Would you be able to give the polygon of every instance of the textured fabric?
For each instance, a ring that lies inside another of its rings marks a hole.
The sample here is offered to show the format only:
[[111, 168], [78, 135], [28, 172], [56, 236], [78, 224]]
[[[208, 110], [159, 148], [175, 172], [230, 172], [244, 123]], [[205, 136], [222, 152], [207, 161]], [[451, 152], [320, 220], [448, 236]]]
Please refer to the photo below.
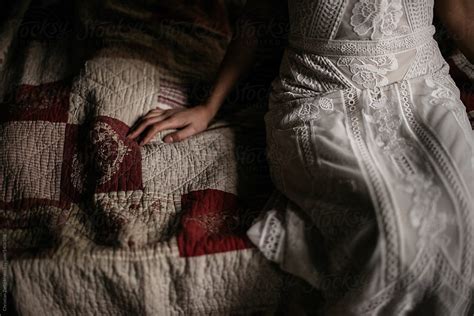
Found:
[[469, 119], [471, 123], [472, 128], [474, 129], [474, 65], [473, 65], [467, 61], [466, 57], [459, 52], [455, 52], [448, 60], [450, 65], [450, 73], [455, 81], [461, 92], [461, 99], [466, 107], [468, 114]]
[[[283, 284], [283, 274], [252, 245], [245, 233], [272, 189], [264, 154], [264, 131], [261, 109], [236, 112], [236, 125], [218, 118], [207, 131], [180, 143], [166, 144], [161, 141], [167, 130], [143, 147], [126, 138], [126, 134], [139, 117], [154, 108], [174, 108], [193, 105], [213, 78], [228, 42], [228, 36], [216, 19], [207, 18], [196, 6], [172, 9], [176, 1], [160, 4], [150, 1], [87, 1], [12, 1], [0, 24], [0, 232], [9, 262], [0, 265], [0, 279], [6, 280], [9, 304], [5, 315], [76, 315], [209, 315], [252, 314], [273, 309], [277, 304]], [[260, 116], [260, 127], [253, 128], [239, 123], [257, 121]], [[218, 5], [220, 1], [201, 1]]]
[[266, 207], [269, 211], [248, 231], [249, 237], [269, 259], [279, 263], [282, 269], [301, 277], [322, 293], [323, 298], [318, 311], [307, 311], [311, 314], [339, 315], [467, 315], [474, 298], [474, 243], [474, 135], [458, 90], [449, 74], [449, 69], [432, 37], [433, 0], [337, 0], [333, 1], [289, 0], [290, 31], [289, 44], [283, 57], [279, 77], [275, 79], [265, 120], [267, 125], [268, 155], [273, 181], [282, 196], [275, 195]]

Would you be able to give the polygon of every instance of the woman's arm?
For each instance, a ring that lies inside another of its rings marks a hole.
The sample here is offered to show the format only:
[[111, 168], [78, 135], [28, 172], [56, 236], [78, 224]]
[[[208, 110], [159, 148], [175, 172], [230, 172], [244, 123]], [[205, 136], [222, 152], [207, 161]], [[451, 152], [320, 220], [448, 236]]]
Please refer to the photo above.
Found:
[[[265, 27], [266, 23], [282, 11], [281, 9], [286, 8], [286, 1], [278, 0], [248, 0], [244, 8], [241, 17], [237, 20], [236, 31], [227, 49], [218, 71], [216, 81], [206, 102], [188, 109], [178, 109], [166, 110], [156, 109], [151, 111], [142, 118], [128, 137], [134, 139], [141, 135], [142, 139], [140, 146], [148, 143], [158, 132], [169, 129], [180, 129], [166, 136], [164, 141], [169, 143], [182, 140], [205, 130], [218, 111], [226, 98], [244, 74], [250, 70], [255, 61], [258, 44], [258, 28]], [[283, 2], [279, 9], [274, 4], [278, 2]]]
[[435, 5], [435, 11], [437, 15], [448, 30], [457, 44], [462, 53], [468, 58], [471, 63], [474, 63], [474, 0], [436, 0]]

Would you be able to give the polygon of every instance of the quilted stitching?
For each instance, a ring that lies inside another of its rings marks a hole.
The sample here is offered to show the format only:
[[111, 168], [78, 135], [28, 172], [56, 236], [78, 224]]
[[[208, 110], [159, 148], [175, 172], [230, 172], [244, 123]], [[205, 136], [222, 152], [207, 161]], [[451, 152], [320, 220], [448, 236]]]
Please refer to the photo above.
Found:
[[[142, 115], [154, 107], [190, 106], [188, 93], [194, 84], [206, 82], [213, 76], [228, 39], [222, 34], [208, 30], [192, 35], [196, 28], [191, 24], [156, 25], [152, 22], [141, 29], [135, 28], [132, 33], [121, 34], [119, 30], [104, 35], [95, 51], [90, 51], [79, 72], [69, 67], [71, 60], [69, 52], [84, 44], [71, 37], [53, 38], [46, 42], [31, 37], [13, 50], [26, 56], [25, 60], [7, 59], [0, 69], [0, 85], [18, 100], [27, 100], [22, 108], [3, 94], [2, 104], [12, 112], [0, 120], [2, 139], [0, 143], [0, 230], [9, 237], [9, 290], [21, 315], [49, 314], [114, 315], [124, 314], [187, 315], [251, 313], [275, 307], [282, 285], [282, 276], [248, 241], [245, 230], [258, 213], [271, 186], [262, 160], [242, 160], [253, 147], [242, 144], [242, 140], [253, 140], [240, 130], [224, 121], [218, 121], [206, 132], [176, 144], [164, 144], [162, 138], [168, 131], [161, 133], [148, 145], [141, 148], [124, 138], [129, 127]], [[96, 14], [83, 10], [77, 16], [83, 23]], [[192, 255], [184, 255], [180, 249], [201, 249]], [[49, 114], [61, 108], [67, 115], [53, 116]], [[252, 191], [262, 184], [260, 192], [253, 198]], [[116, 22], [107, 21], [106, 26], [112, 28]], [[116, 10], [118, 6], [113, 5], [107, 9]], [[241, 186], [250, 182], [248, 189]], [[192, 233], [198, 227], [199, 234]]]

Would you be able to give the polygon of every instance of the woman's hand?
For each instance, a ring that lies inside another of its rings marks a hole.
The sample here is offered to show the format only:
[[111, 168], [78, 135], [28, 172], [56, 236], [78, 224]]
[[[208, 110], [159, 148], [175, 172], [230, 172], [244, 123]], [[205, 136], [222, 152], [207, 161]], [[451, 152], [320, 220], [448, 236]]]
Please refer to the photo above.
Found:
[[191, 108], [163, 110], [161, 109], [155, 109], [150, 111], [136, 123], [127, 137], [130, 139], [135, 139], [141, 135], [140, 145], [144, 145], [151, 141], [157, 133], [169, 129], [179, 129], [179, 130], [168, 135], [163, 139], [167, 143], [178, 142], [203, 131], [206, 130], [209, 124], [215, 116], [215, 110], [209, 106], [203, 105], [199, 105]]
[[265, 26], [278, 11], [286, 12], [287, 8], [286, 0], [279, 0], [281, 10], [275, 10], [275, 0], [247, 0], [243, 15], [249, 14], [249, 21], [245, 18], [237, 20], [243, 24], [235, 29], [240, 29], [231, 40], [219, 69], [215, 84], [207, 101], [202, 105], [187, 109], [176, 109], [166, 110], [156, 109], [149, 112], [136, 124], [127, 137], [131, 139], [135, 139], [140, 136], [140, 145], [146, 145], [158, 132], [169, 129], [180, 129], [164, 137], [164, 141], [168, 143], [180, 141], [205, 130], [230, 92], [242, 76], [250, 70], [256, 58], [258, 39], [257, 34], [259, 33], [253, 20], [257, 19]]

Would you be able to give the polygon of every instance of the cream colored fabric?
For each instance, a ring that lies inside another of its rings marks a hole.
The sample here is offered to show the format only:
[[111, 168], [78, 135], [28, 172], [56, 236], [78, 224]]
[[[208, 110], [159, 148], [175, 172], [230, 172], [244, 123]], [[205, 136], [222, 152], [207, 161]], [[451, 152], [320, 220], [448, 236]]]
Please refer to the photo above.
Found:
[[269, 211], [249, 231], [249, 236], [269, 259], [279, 263], [283, 269], [302, 277], [321, 292], [326, 299], [319, 312], [325, 315], [418, 315], [423, 312], [433, 315], [467, 315], [473, 301], [474, 235], [474, 138], [458, 90], [449, 76], [448, 69], [432, 36], [433, 0], [337, 0], [333, 1], [289, 0], [290, 39], [281, 64], [280, 75], [273, 83], [268, 112], [266, 116], [269, 161], [274, 182], [278, 189], [290, 201], [266, 205]]
[[4, 251], [0, 272], [2, 299], [8, 299], [8, 304], [0, 314], [29, 316], [50, 315], [246, 315], [270, 311], [276, 308], [286, 280], [283, 274], [257, 250], [245, 236], [245, 229], [260, 210], [271, 185], [264, 158], [264, 129], [259, 127], [249, 128], [249, 123], [262, 117], [261, 110], [241, 103], [235, 125], [218, 118], [206, 132], [178, 143], [165, 144], [162, 139], [171, 129], [158, 134], [146, 147], [126, 138], [130, 126], [151, 109], [195, 105], [188, 97], [206, 92], [202, 86], [214, 77], [228, 41], [227, 36], [200, 25], [198, 16], [188, 22], [174, 23], [161, 15], [165, 11], [145, 2], [115, 0], [99, 1], [40, 1], [18, 0], [2, 6], [0, 28], [0, 234]]

